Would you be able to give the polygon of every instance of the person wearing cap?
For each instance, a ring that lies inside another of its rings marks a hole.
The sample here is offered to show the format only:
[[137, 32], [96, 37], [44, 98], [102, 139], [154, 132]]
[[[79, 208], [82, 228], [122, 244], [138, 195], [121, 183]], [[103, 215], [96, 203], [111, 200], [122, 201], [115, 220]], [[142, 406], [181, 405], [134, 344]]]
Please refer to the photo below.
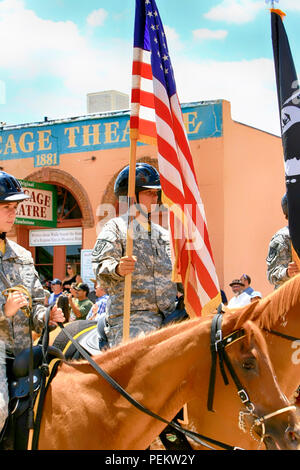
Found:
[[[292, 260], [291, 241], [288, 224], [286, 226], [277, 231], [273, 236], [269, 244], [268, 255], [266, 259], [267, 265], [267, 277], [270, 283], [273, 284], [275, 289], [277, 288], [289, 279], [299, 273], [299, 269], [296, 263]], [[284, 216], [288, 221], [288, 201], [286, 193], [281, 200], [281, 205]]]
[[240, 279], [241, 281], [244, 285], [244, 293], [245, 291], [248, 295], [252, 295], [250, 294], [255, 290], [249, 285], [251, 284], [251, 280], [250, 276], [246, 274], [242, 274], [241, 278]]
[[258, 291], [253, 291], [250, 295], [250, 301], [251, 303], [257, 300], [263, 299], [262, 298], [262, 294]]
[[[32, 316], [33, 330], [37, 333], [41, 333], [44, 323], [46, 308], [44, 304], [45, 294], [36, 270], [31, 253], [15, 242], [7, 238], [6, 234], [12, 229], [17, 212], [18, 204], [30, 197], [23, 190], [18, 180], [13, 176], [1, 170], [0, 175], [0, 256], [1, 260], [0, 267], [0, 431], [4, 425], [8, 414], [8, 387], [6, 371], [6, 356], [14, 357], [24, 349], [29, 348], [31, 341], [29, 319], [20, 308], [28, 306], [28, 298], [21, 292], [15, 291], [6, 296], [2, 293], [5, 289], [18, 285], [23, 285], [29, 292], [32, 299]], [[49, 324], [54, 326], [64, 321], [62, 310], [55, 307], [51, 310]]]
[[63, 294], [62, 283], [62, 282], [60, 279], [56, 278], [51, 281], [51, 286], [52, 292], [48, 300], [48, 305], [51, 306], [55, 305], [56, 302], [59, 296]]
[[[129, 257], [125, 256], [128, 219], [128, 213], [112, 219], [105, 224], [99, 234], [92, 253], [92, 262], [95, 275], [109, 296], [106, 309], [106, 324], [105, 331], [109, 348], [121, 342], [123, 337], [124, 284], [125, 276], [132, 274], [131, 300], [130, 311], [130, 337], [135, 337], [155, 330], [161, 327], [163, 321], [176, 309], [177, 284], [171, 281], [172, 268], [169, 235], [168, 231], [151, 220], [151, 211], [157, 204], [161, 188], [159, 174], [154, 167], [146, 163], [136, 163], [135, 201], [134, 208], [137, 212], [132, 224], [133, 238], [133, 255]], [[128, 192], [129, 167], [128, 166], [120, 172], [115, 181], [114, 192], [117, 197], [126, 197]]]
[[245, 287], [244, 283], [239, 279], [235, 279], [229, 284], [233, 291], [234, 295], [229, 301], [227, 307], [230, 308], [237, 308], [242, 307], [249, 304], [250, 302], [250, 295], [243, 291]]
[[74, 298], [71, 293], [67, 295], [69, 299], [69, 304], [72, 310], [72, 312], [75, 316], [77, 320], [81, 320], [85, 319], [93, 305], [93, 303], [88, 299], [89, 289], [88, 284], [84, 283], [80, 283], [75, 286], [75, 289], [77, 294], [77, 298]]

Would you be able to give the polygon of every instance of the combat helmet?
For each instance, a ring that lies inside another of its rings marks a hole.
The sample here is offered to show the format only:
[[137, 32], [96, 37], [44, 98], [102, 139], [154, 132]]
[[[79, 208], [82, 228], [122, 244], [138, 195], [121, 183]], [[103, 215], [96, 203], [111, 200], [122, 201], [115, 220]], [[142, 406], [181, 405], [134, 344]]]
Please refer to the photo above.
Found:
[[[136, 164], [136, 173], [135, 192], [138, 199], [138, 192], [148, 189], [154, 189], [161, 190], [160, 179], [158, 171], [154, 167], [147, 163], [141, 162]], [[116, 179], [114, 187], [114, 194], [118, 197], [123, 196], [127, 196], [128, 192], [129, 166], [126, 166], [119, 174]]]
[[19, 181], [13, 176], [3, 171], [0, 171], [0, 203], [5, 201], [10, 202], [16, 202], [31, 198], [30, 196], [24, 193]]

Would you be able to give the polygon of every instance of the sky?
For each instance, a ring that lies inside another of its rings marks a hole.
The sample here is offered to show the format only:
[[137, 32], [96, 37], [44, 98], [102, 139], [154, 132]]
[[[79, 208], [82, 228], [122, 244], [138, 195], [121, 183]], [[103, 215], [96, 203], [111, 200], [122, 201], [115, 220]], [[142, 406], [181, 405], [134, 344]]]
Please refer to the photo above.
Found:
[[[135, 0], [0, 0], [0, 121], [13, 125], [43, 121], [46, 115], [49, 120], [87, 115], [86, 94], [113, 89], [130, 94]], [[269, 7], [264, 0], [156, 0], [157, 5], [165, 30], [180, 102], [184, 103], [198, 101], [225, 99], [231, 102], [232, 119], [277, 135], [280, 133], [273, 58]], [[281, 0], [274, 5], [287, 13], [284, 22], [298, 74], [300, 73], [300, 52], [298, 39], [300, 34], [300, 0]]]

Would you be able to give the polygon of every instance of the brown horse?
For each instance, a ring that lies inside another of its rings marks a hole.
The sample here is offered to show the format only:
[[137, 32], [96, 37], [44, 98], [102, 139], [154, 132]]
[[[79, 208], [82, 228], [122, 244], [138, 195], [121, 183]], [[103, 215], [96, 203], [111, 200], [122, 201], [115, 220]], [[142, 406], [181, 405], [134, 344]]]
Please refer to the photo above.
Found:
[[[225, 317], [239, 317], [238, 327], [247, 319], [251, 319], [262, 329], [266, 340], [271, 361], [281, 390], [288, 398], [292, 399], [294, 393], [300, 384], [300, 276], [299, 274], [263, 299], [240, 309], [232, 310], [226, 309]], [[207, 410], [205, 403], [194, 400], [188, 404], [189, 429], [196, 430], [202, 434], [229, 444], [239, 446], [248, 449], [257, 449], [257, 442], [247, 433], [243, 433], [237, 426], [228, 433], [228, 423], [232, 418], [229, 404], [232, 398], [226, 389], [220, 398], [215, 403], [216, 413], [212, 413]], [[289, 337], [281, 337], [270, 332], [272, 329]], [[198, 444], [191, 443], [194, 449], [199, 448]], [[219, 387], [221, 382], [219, 378]]]
[[[131, 450], [147, 448], [166, 425], [139, 411], [116, 391], [84, 360], [65, 363], [61, 365], [47, 392], [40, 432], [39, 449], [57, 449], [74, 450], [79, 449]], [[185, 403], [195, 399], [199, 405], [206, 403], [210, 370], [210, 335], [211, 319], [197, 319], [162, 329], [143, 338], [136, 339], [94, 357], [95, 361], [138, 401], [167, 420], [171, 420]], [[227, 353], [240, 381], [248, 392], [251, 401], [255, 406], [254, 414], [259, 417], [286, 408], [289, 404], [286, 398], [281, 392], [275, 379], [263, 336], [255, 324], [245, 320], [243, 327], [245, 335], [228, 346]], [[270, 418], [265, 424], [267, 433], [273, 437], [279, 447], [285, 449], [295, 449], [298, 443], [293, 438], [297, 431], [295, 411], [288, 410]], [[231, 417], [227, 422], [228, 433], [238, 426], [238, 416], [241, 409], [247, 411], [237, 395], [235, 387], [232, 382], [226, 387], [217, 379], [215, 391], [215, 404], [226, 394], [231, 399], [225, 403]], [[227, 335], [236, 329], [237, 316], [228, 315], [223, 318], [223, 334]], [[261, 434], [261, 427], [254, 425], [255, 416], [249, 415], [249, 427]]]

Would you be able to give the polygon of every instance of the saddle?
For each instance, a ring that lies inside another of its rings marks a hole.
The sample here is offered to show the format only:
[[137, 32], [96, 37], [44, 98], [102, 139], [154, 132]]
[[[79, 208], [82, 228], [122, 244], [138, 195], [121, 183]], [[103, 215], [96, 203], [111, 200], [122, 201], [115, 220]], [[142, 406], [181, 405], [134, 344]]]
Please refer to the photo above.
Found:
[[[32, 394], [31, 391], [29, 374], [30, 368], [30, 348], [25, 349], [14, 358], [8, 358], [6, 362], [9, 393], [9, 415], [0, 436], [0, 450], [26, 450], [28, 445], [29, 429], [29, 420], [32, 419], [29, 413], [32, 399], [36, 408], [41, 411], [46, 388], [42, 397], [41, 393], [41, 389], [47, 380], [47, 387], [55, 375], [58, 365], [65, 358], [60, 350], [52, 346], [48, 346], [45, 363], [42, 347], [40, 344], [32, 348], [32, 361], [33, 365], [32, 376]], [[34, 424], [35, 431], [38, 431], [39, 425], [39, 421]]]

